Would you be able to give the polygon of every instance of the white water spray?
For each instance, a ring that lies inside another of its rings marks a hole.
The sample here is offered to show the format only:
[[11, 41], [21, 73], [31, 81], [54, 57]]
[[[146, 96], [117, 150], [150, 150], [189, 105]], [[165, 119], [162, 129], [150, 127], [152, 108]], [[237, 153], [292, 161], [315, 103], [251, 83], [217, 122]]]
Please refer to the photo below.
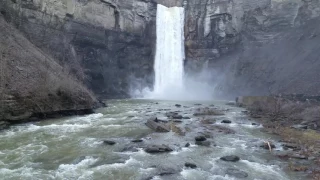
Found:
[[154, 98], [165, 99], [171, 99], [177, 95], [178, 95], [179, 91], [183, 91], [184, 87], [183, 79], [184, 75], [184, 61], [185, 57], [184, 46], [184, 7], [174, 7], [168, 8], [162, 5], [158, 4], [157, 9], [157, 36], [156, 53], [154, 69], [155, 71], [155, 80], [154, 91], [151, 96]]

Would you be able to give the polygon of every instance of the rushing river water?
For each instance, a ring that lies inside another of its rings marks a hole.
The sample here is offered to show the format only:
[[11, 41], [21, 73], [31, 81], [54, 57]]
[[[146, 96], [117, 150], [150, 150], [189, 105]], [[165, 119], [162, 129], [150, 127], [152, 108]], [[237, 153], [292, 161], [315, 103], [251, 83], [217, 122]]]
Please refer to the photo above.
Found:
[[[225, 173], [228, 168], [235, 168], [249, 173], [246, 179], [269, 180], [289, 180], [302, 179], [296, 174], [285, 172], [286, 164], [273, 156], [269, 151], [257, 147], [258, 144], [271, 137], [261, 132], [261, 126], [253, 126], [251, 121], [242, 113], [242, 109], [225, 105], [221, 102], [203, 103], [202, 107], [212, 104], [221, 108], [230, 108], [224, 116], [217, 117], [217, 124], [235, 130], [236, 134], [216, 134], [209, 140], [217, 146], [205, 147], [194, 145], [194, 137], [204, 130], [197, 117], [193, 116], [194, 109], [200, 107], [193, 104], [196, 102], [179, 102], [183, 107], [174, 107], [177, 102], [161, 101], [157, 103], [145, 100], [116, 100], [108, 102], [109, 107], [98, 110], [96, 114], [58, 119], [13, 126], [8, 130], [0, 132], [0, 180], [10, 180], [21, 179], [25, 180], [48, 179], [74, 180], [78, 179], [87, 180], [94, 179], [115, 180], [174, 179], [201, 180], [210, 180], [237, 179]], [[172, 132], [166, 133], [156, 133], [144, 125], [148, 117], [156, 116], [164, 120], [166, 111], [178, 111], [184, 116], [192, 117], [184, 120], [179, 126], [190, 129], [185, 136], [179, 136]], [[153, 155], [145, 153], [142, 147], [149, 144], [167, 144], [174, 150], [173, 152]], [[226, 155], [237, 155], [242, 159], [238, 162], [224, 162], [219, 158]], [[198, 165], [196, 169], [184, 168], [185, 161]], [[105, 139], [114, 141], [118, 144], [111, 146], [103, 143]], [[221, 124], [219, 119], [230, 119], [232, 124]], [[133, 139], [143, 139], [143, 143], [132, 143]], [[191, 147], [183, 147], [187, 142], [191, 143]], [[165, 175], [167, 171], [174, 172], [173, 174]], [[160, 172], [164, 176], [157, 176]], [[137, 151], [133, 147], [138, 146]]]

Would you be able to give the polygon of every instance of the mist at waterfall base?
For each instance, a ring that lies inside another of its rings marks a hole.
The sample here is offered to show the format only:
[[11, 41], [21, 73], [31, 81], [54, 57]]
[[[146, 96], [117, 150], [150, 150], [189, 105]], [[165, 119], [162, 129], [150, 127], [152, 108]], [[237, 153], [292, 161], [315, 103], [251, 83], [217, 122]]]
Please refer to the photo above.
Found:
[[142, 97], [147, 99], [176, 100], [213, 100], [213, 91], [214, 87], [210, 86], [210, 82], [209, 78], [214, 76], [205, 70], [199, 73], [191, 75], [184, 72], [185, 49], [184, 40], [184, 7], [174, 7], [168, 8], [159, 4], [157, 7], [157, 32], [156, 53], [154, 66], [155, 80], [153, 90], [146, 88], [135, 90], [132, 92], [133, 97]]

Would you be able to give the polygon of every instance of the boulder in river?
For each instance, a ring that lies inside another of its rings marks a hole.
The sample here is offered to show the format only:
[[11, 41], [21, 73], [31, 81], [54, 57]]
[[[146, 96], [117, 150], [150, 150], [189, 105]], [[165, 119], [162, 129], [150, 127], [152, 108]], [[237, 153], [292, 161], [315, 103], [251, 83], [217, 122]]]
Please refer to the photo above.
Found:
[[168, 146], [166, 145], [151, 145], [147, 146], [144, 150], [145, 150], [145, 152], [153, 154], [154, 153], [161, 153], [174, 151]]
[[178, 112], [167, 112], [166, 115], [168, 118], [177, 119], [183, 119], [183, 116], [178, 114]]
[[197, 168], [197, 165], [196, 165], [192, 163], [187, 162], [186, 164], [185, 162], [185, 167], [193, 169]]
[[221, 160], [229, 162], [236, 162], [240, 160], [240, 158], [239, 157], [234, 155], [229, 155], [231, 156], [225, 156], [220, 158]]
[[175, 115], [179, 115], [178, 114], [177, 112], [166, 112], [165, 115], [169, 118]]
[[170, 118], [175, 119], [183, 119], [183, 116], [178, 114], [174, 115]]
[[226, 174], [237, 178], [244, 178], [248, 177], [248, 174], [245, 172], [238, 169], [232, 168], [230, 168], [226, 170]]
[[206, 137], [204, 136], [197, 136], [196, 138], [195, 136], [195, 141], [201, 142], [202, 141], [206, 141]]
[[108, 140], [104, 140], [103, 143], [107, 145], [115, 145], [117, 143], [114, 141]]
[[144, 124], [148, 127], [153, 130], [157, 132], [168, 132], [170, 131], [170, 127], [164, 123], [157, 121], [157, 118], [153, 120], [151, 119], [150, 119]]
[[198, 108], [194, 114], [192, 115], [197, 116], [204, 116], [208, 115], [217, 116], [224, 115], [224, 113], [220, 110], [214, 108], [210, 108], [206, 107], [207, 108]]
[[229, 124], [233, 123], [229, 120], [222, 120], [221, 123]]
[[134, 143], [140, 143], [144, 141], [141, 139], [137, 139], [135, 140], [130, 141]]
[[205, 146], [209, 147], [211, 144], [209, 141], [196, 141], [195, 144], [201, 146]]
[[179, 135], [182, 136], [186, 135], [185, 134], [185, 133], [181, 128], [177, 126], [173, 123], [170, 124], [170, 130], [171, 128], [172, 132], [174, 132]]
[[181, 105], [179, 104], [175, 104], [176, 107], [181, 107]]
[[139, 151], [138, 148], [140, 148], [134, 145], [129, 145], [120, 150], [120, 152], [138, 152]]
[[186, 143], [185, 146], [186, 147], [190, 147], [190, 143]]
[[213, 124], [217, 121], [214, 119], [202, 119], [200, 122], [203, 124]]
[[0, 130], [1, 130], [5, 129], [9, 127], [9, 123], [5, 121], [0, 121]]
[[298, 144], [290, 143], [285, 143], [281, 145], [286, 149], [292, 149], [296, 150], [300, 149], [299, 145]]

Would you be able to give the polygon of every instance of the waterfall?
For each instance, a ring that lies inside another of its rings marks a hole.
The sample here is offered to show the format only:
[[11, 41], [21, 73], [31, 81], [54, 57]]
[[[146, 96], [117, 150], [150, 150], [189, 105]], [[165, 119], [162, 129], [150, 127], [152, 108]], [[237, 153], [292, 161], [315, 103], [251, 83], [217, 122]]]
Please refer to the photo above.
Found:
[[154, 68], [155, 72], [155, 79], [154, 90], [152, 94], [153, 98], [166, 99], [171, 99], [178, 95], [180, 91], [183, 91], [184, 87], [184, 61], [185, 57], [184, 46], [184, 7], [174, 7], [168, 8], [162, 5], [158, 4], [157, 9], [157, 24], [156, 22], [157, 29], [156, 34], [157, 32], [156, 52]]

